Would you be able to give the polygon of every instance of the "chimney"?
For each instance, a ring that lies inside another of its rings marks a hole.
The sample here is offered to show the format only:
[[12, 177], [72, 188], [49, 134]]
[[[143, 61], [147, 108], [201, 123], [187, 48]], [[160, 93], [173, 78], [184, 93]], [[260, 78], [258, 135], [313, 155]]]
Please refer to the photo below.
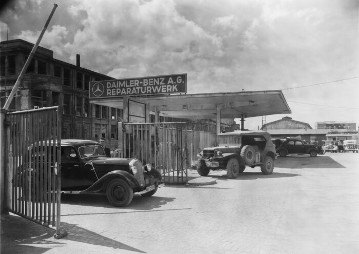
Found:
[[79, 67], [80, 67], [80, 54], [76, 54], [76, 66]]

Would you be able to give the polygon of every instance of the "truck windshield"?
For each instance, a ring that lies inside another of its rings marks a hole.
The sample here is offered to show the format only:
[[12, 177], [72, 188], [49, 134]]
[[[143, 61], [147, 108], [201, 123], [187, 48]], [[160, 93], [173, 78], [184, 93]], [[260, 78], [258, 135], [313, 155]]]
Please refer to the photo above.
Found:
[[78, 148], [78, 152], [79, 152], [81, 158], [90, 157], [99, 157], [106, 156], [104, 149], [101, 145], [97, 145], [98, 144], [94, 145], [85, 145]]
[[218, 136], [218, 141], [219, 145], [227, 145], [225, 146], [232, 145], [236, 145], [236, 146], [241, 144], [241, 136], [235, 135], [231, 136], [227, 136], [223, 135], [225, 136]]

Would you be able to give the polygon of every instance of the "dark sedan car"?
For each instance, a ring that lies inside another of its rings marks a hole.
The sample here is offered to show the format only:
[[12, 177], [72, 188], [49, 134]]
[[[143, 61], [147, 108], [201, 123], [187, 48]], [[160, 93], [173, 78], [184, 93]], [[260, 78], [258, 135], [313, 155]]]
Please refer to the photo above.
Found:
[[276, 152], [280, 155], [278, 156], [284, 157], [289, 154], [308, 154], [312, 157], [314, 157], [318, 155], [323, 153], [323, 151], [320, 146], [312, 144], [309, 144], [304, 141], [297, 139], [289, 138], [284, 141], [277, 147], [276, 148]]
[[161, 174], [156, 170], [147, 165], [143, 165], [139, 160], [128, 158], [107, 158], [103, 146], [97, 142], [89, 140], [63, 139], [61, 143], [61, 191], [73, 191], [96, 193], [102, 193], [106, 194], [108, 200], [111, 205], [118, 206], [126, 206], [130, 204], [132, 200], [135, 191], [146, 197], [152, 196], [156, 192], [161, 181]]

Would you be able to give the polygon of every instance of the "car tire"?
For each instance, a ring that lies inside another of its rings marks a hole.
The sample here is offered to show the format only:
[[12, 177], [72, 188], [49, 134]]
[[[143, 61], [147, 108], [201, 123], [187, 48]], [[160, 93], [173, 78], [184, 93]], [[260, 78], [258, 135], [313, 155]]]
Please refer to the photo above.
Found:
[[268, 175], [273, 173], [274, 165], [274, 159], [270, 156], [267, 155], [264, 160], [262, 165], [261, 166], [261, 170], [263, 174]]
[[117, 178], [112, 180], [108, 183], [106, 190], [106, 196], [110, 204], [117, 207], [122, 207], [126, 206], [130, 204], [133, 198], [133, 190], [126, 181], [122, 179]]
[[249, 145], [245, 145], [241, 150], [241, 152], [240, 154], [246, 164], [250, 166], [255, 163], [255, 152], [256, 152], [254, 147]]
[[206, 176], [208, 175], [210, 170], [206, 165], [205, 161], [203, 160], [199, 160], [201, 161], [198, 161], [197, 167], [197, 171], [200, 176]]
[[226, 167], [227, 173], [227, 177], [232, 179], [238, 177], [239, 173], [243, 172], [245, 167], [243, 164], [244, 167], [241, 166], [239, 160], [236, 158], [232, 158], [228, 160]]
[[281, 149], [279, 152], [279, 156], [282, 157], [286, 157], [288, 153], [285, 149]]
[[317, 152], [313, 150], [311, 150], [309, 154], [310, 154], [310, 157], [316, 157], [317, 156]]

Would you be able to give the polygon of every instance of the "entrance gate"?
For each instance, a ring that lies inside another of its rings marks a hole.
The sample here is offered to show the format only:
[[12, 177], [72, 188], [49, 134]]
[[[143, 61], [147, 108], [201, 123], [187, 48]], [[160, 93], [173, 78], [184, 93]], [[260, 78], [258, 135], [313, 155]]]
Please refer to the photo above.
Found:
[[160, 171], [165, 183], [186, 183], [188, 179], [187, 169], [190, 165], [190, 148], [191, 132], [188, 128], [187, 123], [179, 123], [171, 122], [165, 123], [120, 123], [119, 128], [119, 141], [121, 153], [119, 156], [130, 158], [136, 158], [146, 163], [152, 164], [156, 169]]
[[60, 157], [61, 130], [60, 113], [58, 107], [45, 108], [7, 113], [7, 117], [8, 126], [6, 130], [7, 137], [6, 154], [8, 155], [6, 176], [7, 188], [7, 206], [10, 211], [21, 216], [46, 226], [56, 226], [56, 237], [59, 233], [60, 219], [60, 204], [61, 200], [60, 183]]

